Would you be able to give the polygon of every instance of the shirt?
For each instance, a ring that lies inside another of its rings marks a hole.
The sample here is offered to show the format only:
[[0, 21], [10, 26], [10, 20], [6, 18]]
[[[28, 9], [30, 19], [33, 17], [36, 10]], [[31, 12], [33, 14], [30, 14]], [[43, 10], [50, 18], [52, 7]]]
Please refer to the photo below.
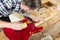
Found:
[[0, 0], [0, 14], [3, 14], [1, 15], [0, 16], [0, 17], [3, 16], [5, 17], [11, 14], [13, 10], [15, 12], [20, 12], [21, 10], [20, 6], [21, 2], [21, 0]]

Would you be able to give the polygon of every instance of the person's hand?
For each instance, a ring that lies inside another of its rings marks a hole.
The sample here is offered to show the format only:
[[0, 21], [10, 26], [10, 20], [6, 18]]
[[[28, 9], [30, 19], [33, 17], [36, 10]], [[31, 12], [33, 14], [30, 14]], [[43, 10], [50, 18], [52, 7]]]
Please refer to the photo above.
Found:
[[27, 25], [23, 23], [15, 22], [17, 23], [10, 23], [7, 28], [10, 28], [16, 30], [21, 30], [27, 27]]
[[37, 16], [31, 15], [30, 14], [30, 18], [35, 22], [39, 22], [45, 20]]

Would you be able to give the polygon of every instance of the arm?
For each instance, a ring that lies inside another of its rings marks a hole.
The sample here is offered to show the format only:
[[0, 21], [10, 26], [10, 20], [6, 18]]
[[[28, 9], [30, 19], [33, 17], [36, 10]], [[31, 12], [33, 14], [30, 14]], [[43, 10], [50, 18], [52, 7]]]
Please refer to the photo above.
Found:
[[7, 22], [0, 20], [0, 28], [4, 28], [10, 25], [10, 24], [11, 23]]
[[21, 30], [27, 27], [28, 26], [24, 23], [18, 22], [12, 22], [14, 23], [7, 22], [0, 20], [0, 28], [10, 28], [16, 30]]

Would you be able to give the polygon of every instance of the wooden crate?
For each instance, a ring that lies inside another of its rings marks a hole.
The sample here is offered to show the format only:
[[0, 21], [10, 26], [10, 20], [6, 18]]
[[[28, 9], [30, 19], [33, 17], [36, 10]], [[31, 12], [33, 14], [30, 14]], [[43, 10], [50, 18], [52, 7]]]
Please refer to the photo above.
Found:
[[53, 13], [51, 13], [51, 17], [53, 17], [49, 20], [48, 21], [49, 26], [52, 25], [60, 20], [60, 13], [56, 11]]

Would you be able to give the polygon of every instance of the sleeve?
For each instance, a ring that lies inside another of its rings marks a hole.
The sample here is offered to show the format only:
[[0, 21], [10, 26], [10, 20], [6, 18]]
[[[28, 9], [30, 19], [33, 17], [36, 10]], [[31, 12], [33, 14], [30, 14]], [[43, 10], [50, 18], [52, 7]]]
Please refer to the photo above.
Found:
[[0, 0], [0, 14], [1, 14], [6, 17], [7, 16], [10, 14], [10, 10], [12, 6], [11, 0]]
[[12, 0], [12, 6], [13, 4], [12, 8], [13, 12], [21, 12], [21, 6], [20, 8], [21, 2], [21, 0]]

